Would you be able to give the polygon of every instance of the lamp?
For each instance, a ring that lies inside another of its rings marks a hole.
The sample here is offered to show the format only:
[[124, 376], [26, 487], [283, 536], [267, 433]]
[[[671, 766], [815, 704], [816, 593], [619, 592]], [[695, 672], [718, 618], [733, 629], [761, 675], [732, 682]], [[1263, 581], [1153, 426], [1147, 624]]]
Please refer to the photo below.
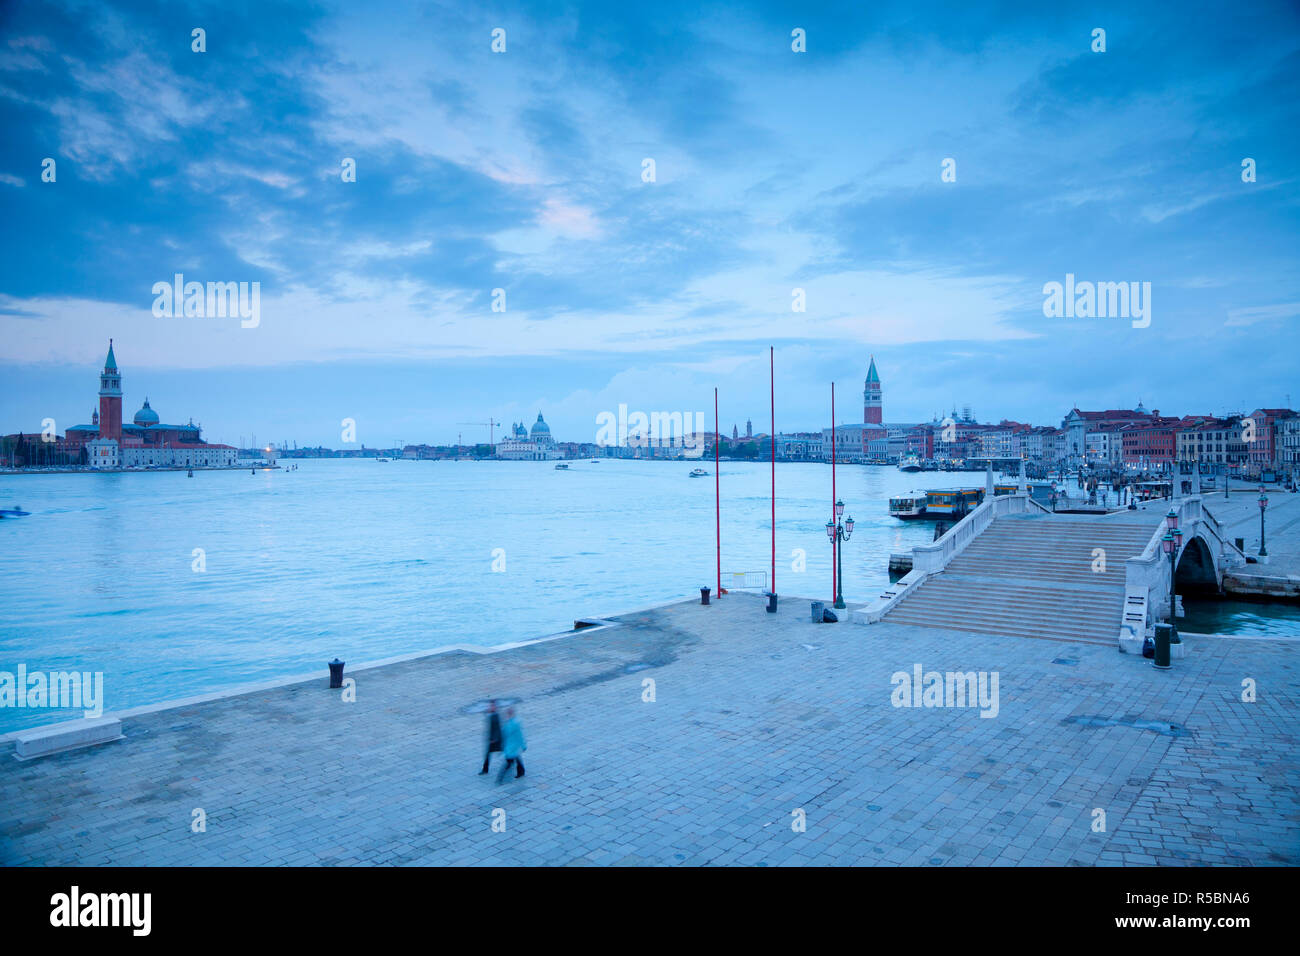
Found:
[[1268, 500], [1263, 485], [1261, 485], [1258, 501], [1260, 510], [1261, 526], [1261, 540], [1259, 556], [1263, 557], [1267, 557], [1267, 553], [1265, 545], [1265, 510], [1268, 504]]

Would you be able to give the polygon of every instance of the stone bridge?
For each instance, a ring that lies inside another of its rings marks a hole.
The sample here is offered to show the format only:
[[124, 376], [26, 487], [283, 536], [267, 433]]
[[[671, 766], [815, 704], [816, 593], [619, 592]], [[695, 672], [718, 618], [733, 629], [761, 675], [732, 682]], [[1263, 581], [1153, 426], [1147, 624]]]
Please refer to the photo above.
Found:
[[867, 625], [882, 620], [962, 631], [1114, 645], [1117, 639], [1123, 651], [1140, 653], [1144, 637], [1169, 613], [1171, 561], [1162, 548], [1171, 509], [1182, 532], [1179, 551], [1172, 565], [1179, 593], [1220, 591], [1225, 571], [1247, 563], [1198, 494], [1143, 503], [1139, 508], [1096, 515], [1055, 515], [1027, 495], [1022, 476], [1020, 492], [987, 499], [937, 541], [913, 549], [912, 570], [850, 619]]

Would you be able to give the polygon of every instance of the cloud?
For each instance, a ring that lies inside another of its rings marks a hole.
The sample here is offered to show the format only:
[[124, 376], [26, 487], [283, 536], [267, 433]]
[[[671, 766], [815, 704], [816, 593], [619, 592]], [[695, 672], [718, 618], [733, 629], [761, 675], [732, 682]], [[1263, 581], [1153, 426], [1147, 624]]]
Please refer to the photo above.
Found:
[[1300, 315], [1300, 302], [1292, 302], [1263, 306], [1228, 310], [1228, 320], [1224, 324], [1230, 327], [1238, 327], [1254, 325], [1263, 322], [1270, 322], [1284, 320]]

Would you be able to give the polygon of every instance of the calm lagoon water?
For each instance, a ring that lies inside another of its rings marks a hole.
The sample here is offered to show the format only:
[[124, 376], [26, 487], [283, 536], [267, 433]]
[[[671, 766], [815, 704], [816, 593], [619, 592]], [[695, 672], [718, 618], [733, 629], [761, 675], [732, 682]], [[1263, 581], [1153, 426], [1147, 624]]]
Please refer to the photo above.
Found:
[[1178, 621], [1178, 629], [1196, 633], [1225, 634], [1248, 636], [1279, 636], [1300, 637], [1300, 606], [1276, 602], [1260, 602], [1236, 600], [1209, 601], [1184, 598], [1185, 617]]
[[[575, 618], [612, 614], [688, 597], [714, 582], [714, 479], [687, 477], [695, 462], [602, 461], [573, 461], [565, 472], [550, 463], [303, 460], [298, 471], [102, 474], [0, 476], [0, 502], [31, 510], [31, 517], [0, 520], [0, 671], [103, 671], [106, 710], [118, 710], [316, 670], [335, 656], [354, 664], [461, 643], [495, 645], [569, 630]], [[863, 599], [888, 583], [888, 554], [932, 539], [933, 524], [890, 519], [886, 499], [916, 487], [979, 486], [982, 473], [910, 475], [891, 467], [844, 466], [838, 470], [838, 490], [857, 526], [844, 551], [846, 598]], [[777, 588], [782, 597], [830, 598], [830, 547], [824, 529], [831, 503], [831, 468], [822, 464], [778, 463]], [[723, 462], [721, 467], [723, 572], [768, 570], [770, 561], [769, 464]], [[80, 716], [80, 712], [0, 708], [0, 732]], [[206, 572], [193, 571], [194, 549], [204, 549]], [[496, 548], [504, 549], [505, 572], [492, 571]], [[805, 570], [794, 572], [796, 547], [806, 551]]]

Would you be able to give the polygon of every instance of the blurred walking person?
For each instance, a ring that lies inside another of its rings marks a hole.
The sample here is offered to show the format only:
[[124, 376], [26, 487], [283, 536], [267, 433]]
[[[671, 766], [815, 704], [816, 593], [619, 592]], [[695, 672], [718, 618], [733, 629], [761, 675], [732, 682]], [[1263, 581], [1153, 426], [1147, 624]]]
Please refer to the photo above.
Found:
[[522, 760], [522, 753], [527, 749], [521, 723], [516, 717], [514, 707], [506, 709], [506, 720], [503, 726], [503, 751], [506, 761], [499, 771], [496, 783], [502, 783], [508, 771], [512, 765], [516, 767], [516, 779], [521, 778], [526, 774]]
[[495, 698], [489, 701], [487, 713], [487, 746], [482, 768], [479, 775], [486, 775], [489, 771], [490, 757], [495, 752], [501, 752], [503, 748], [503, 741], [502, 726]]

